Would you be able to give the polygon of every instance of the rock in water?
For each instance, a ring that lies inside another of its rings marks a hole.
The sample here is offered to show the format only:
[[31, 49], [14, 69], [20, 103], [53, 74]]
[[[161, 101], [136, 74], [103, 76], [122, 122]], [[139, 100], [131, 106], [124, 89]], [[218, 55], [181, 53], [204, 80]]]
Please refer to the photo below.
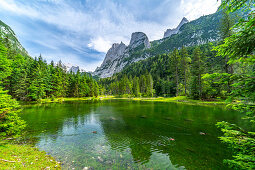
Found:
[[100, 162], [104, 162], [104, 161], [99, 155], [98, 157], [98, 161]]
[[206, 135], [206, 133], [202, 132], [198, 133], [201, 135]]

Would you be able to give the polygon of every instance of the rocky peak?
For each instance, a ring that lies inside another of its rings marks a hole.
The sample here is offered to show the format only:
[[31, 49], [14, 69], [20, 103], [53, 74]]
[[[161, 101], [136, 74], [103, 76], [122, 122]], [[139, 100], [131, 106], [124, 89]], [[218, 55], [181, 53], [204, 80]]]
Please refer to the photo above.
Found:
[[129, 47], [129, 48], [134, 49], [139, 46], [143, 44], [144, 46], [144, 48], [150, 48], [151, 46], [151, 45], [148, 38], [146, 34], [142, 32], [134, 32], [136, 33], [132, 33], [130, 42]]
[[178, 34], [180, 29], [184, 24], [190, 22], [184, 17], [176, 28], [172, 29], [167, 29], [165, 33], [164, 34], [164, 38], [170, 37], [175, 34]]
[[78, 71], [79, 69], [80, 71], [79, 66], [72, 66], [69, 70], [68, 72], [71, 72], [76, 74]]
[[122, 41], [119, 45], [119, 43], [114, 43], [110, 49], [109, 49], [103, 62], [101, 66], [103, 66], [108, 63], [114, 60], [123, 54], [126, 48], [126, 46]]
[[188, 23], [189, 22], [187, 18], [183, 17], [183, 18], [179, 24], [177, 28], [181, 29], [179, 28], [186, 23]]

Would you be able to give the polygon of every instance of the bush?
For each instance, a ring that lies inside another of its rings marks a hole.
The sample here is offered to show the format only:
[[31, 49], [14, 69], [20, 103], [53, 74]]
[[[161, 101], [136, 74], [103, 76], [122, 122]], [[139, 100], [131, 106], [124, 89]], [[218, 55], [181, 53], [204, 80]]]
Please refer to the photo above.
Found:
[[10, 136], [14, 136], [18, 135], [21, 131], [21, 130], [25, 128], [25, 121], [21, 120], [19, 116], [18, 117], [18, 112], [20, 112], [19, 106], [18, 102], [14, 99], [12, 99], [10, 95], [8, 95], [6, 91], [4, 91], [0, 86], [0, 138], [8, 137]]

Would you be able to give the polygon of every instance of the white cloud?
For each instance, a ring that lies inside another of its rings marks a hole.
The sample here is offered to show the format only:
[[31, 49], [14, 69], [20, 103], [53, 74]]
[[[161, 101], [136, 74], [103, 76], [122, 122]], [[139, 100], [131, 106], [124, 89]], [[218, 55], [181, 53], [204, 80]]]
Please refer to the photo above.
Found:
[[196, 19], [202, 15], [206, 15], [214, 13], [218, 8], [220, 4], [220, 1], [214, 0], [181, 0], [180, 9], [182, 12], [183, 10], [183, 15], [186, 16], [189, 20], [193, 20]]
[[[63, 52], [61, 55], [60, 50], [60, 45], [69, 47], [76, 52], [90, 56], [89, 58], [98, 57], [95, 62], [99, 63], [99, 59], [103, 60], [104, 55], [94, 55], [86, 53], [86, 48], [90, 48], [105, 53], [110, 48], [112, 43], [119, 43], [122, 41], [127, 45], [129, 44], [131, 33], [139, 31], [146, 33], [151, 41], [162, 38], [165, 30], [177, 26], [180, 21], [184, 16], [191, 20], [195, 19], [204, 14], [209, 14], [215, 12], [219, 4], [216, 0], [182, 0], [174, 3], [179, 5], [172, 7], [173, 0], [161, 0], [157, 6], [151, 7], [152, 11], [145, 11], [154, 14], [163, 19], [159, 21], [147, 19], [146, 20], [138, 19], [138, 13], [131, 11], [144, 7], [142, 2], [137, 3], [141, 6], [136, 7], [135, 0], [128, 2], [131, 7], [127, 7], [121, 2], [114, 2], [110, 0], [86, 0], [85, 6], [75, 0], [70, 3], [70, 1], [58, 0], [40, 0], [30, 1], [24, 0], [24, 2], [13, 0], [0, 0], [0, 12], [5, 11], [2, 13], [10, 13], [31, 18], [30, 19], [42, 21], [53, 26], [67, 34], [63, 35], [56, 35], [48, 30], [41, 32], [34, 30], [33, 34], [36, 38], [35, 42], [42, 45], [52, 50], [56, 50], [55, 54], [63, 58], [67, 55]], [[79, 57], [74, 57], [76, 54], [73, 54], [72, 60], [78, 63]], [[95, 63], [92, 63], [84, 68], [95, 67]], [[40, 51], [36, 53], [43, 53], [47, 54], [47, 51]], [[53, 56], [55, 53], [51, 53], [49, 56]], [[146, 18], [147, 13], [144, 14]]]
[[91, 41], [88, 45], [89, 48], [92, 48], [100, 52], [102, 52], [106, 53], [109, 49], [110, 48], [112, 43], [110, 41], [106, 40], [105, 41], [102, 37], [98, 37], [96, 38], [91, 40]]
[[21, 9], [18, 4], [12, 0], [0, 0], [0, 9], [1, 9], [11, 12], [16, 13], [20, 15], [24, 15], [30, 17], [38, 17], [38, 13], [32, 9], [32, 8], [28, 6], [23, 6]]

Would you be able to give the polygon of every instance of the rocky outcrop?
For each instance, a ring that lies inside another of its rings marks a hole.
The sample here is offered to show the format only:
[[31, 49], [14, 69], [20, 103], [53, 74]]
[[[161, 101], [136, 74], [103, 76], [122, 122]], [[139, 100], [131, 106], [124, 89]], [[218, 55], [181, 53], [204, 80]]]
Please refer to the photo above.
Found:
[[185, 17], [184, 17], [180, 23], [177, 27], [178, 28], [172, 29], [167, 29], [164, 34], [164, 38], [166, 38], [170, 37], [175, 34], [178, 34], [181, 27], [185, 24], [189, 22]]
[[145, 58], [136, 59], [138, 58], [133, 59], [129, 59], [133, 52], [136, 52], [142, 50], [147, 49], [151, 47], [151, 45], [148, 38], [146, 34], [141, 32], [134, 32], [136, 33], [132, 33], [130, 42], [128, 46], [127, 46], [121, 42], [120, 44], [115, 43], [112, 46], [108, 51], [103, 62], [100, 67], [98, 67], [92, 75], [94, 76], [98, 76], [101, 78], [111, 77], [114, 74], [119, 72], [128, 64], [144, 59]]
[[120, 57], [119, 56], [123, 55], [124, 52], [127, 46], [123, 43], [121, 42], [120, 44], [116, 43], [112, 45], [112, 46], [108, 51], [103, 62], [101, 66], [107, 65], [106, 64], [111, 62], [116, 59]]
[[128, 47], [128, 48], [132, 49], [136, 49], [137, 47], [141, 46], [143, 46], [141, 47], [146, 49], [151, 47], [151, 45], [148, 38], [146, 34], [142, 32], [134, 32], [136, 33], [132, 33], [130, 43]]

